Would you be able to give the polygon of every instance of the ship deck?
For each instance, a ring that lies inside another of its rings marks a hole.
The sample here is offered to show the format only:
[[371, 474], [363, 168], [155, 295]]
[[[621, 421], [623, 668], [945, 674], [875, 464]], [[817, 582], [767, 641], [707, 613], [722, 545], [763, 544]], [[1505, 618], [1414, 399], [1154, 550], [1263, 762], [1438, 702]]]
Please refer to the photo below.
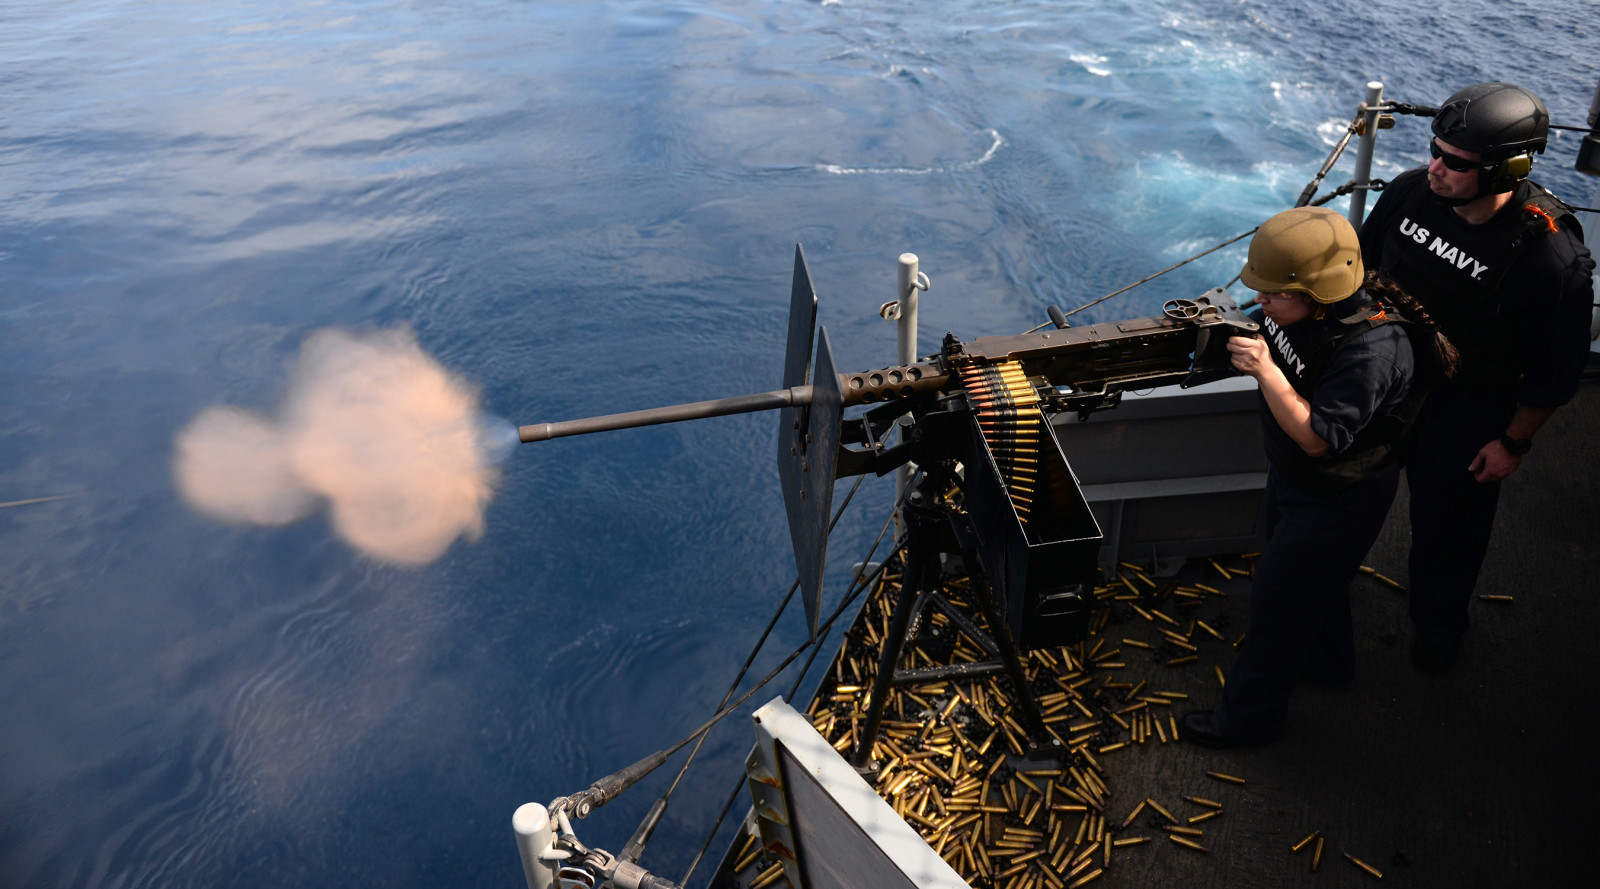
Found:
[[[1246, 620], [1249, 557], [1192, 560], [1173, 578], [1149, 577], [1131, 569], [1096, 594], [1104, 611], [1084, 645], [1032, 654], [1028, 661], [1051, 729], [1083, 754], [1054, 775], [1049, 764], [1014, 772], [999, 754], [1020, 732], [1006, 725], [1003, 683], [992, 677], [900, 691], [877, 748], [879, 790], [975, 887], [1275, 887], [1363, 885], [1370, 881], [1419, 886], [1569, 885], [1592, 879], [1589, 845], [1600, 832], [1600, 758], [1594, 755], [1600, 638], [1600, 385], [1592, 381], [1541, 431], [1535, 450], [1503, 491], [1495, 535], [1472, 608], [1473, 629], [1452, 672], [1423, 674], [1409, 662], [1406, 598], [1408, 525], [1405, 485], [1366, 563], [1378, 574], [1360, 576], [1353, 588], [1359, 674], [1347, 691], [1304, 684], [1295, 692], [1288, 731], [1274, 745], [1214, 752], [1166, 737], [1184, 711], [1212, 706]], [[850, 648], [813, 703], [814, 725], [847, 754], [871, 678], [869, 665]], [[751, 843], [739, 885], [784, 885]], [[852, 632], [877, 636], [887, 622], [880, 607], [868, 603]], [[925, 631], [916, 667], [948, 658]], [[957, 637], [954, 658], [984, 657], [968, 639]], [[950, 629], [942, 617], [926, 622], [931, 629]]]

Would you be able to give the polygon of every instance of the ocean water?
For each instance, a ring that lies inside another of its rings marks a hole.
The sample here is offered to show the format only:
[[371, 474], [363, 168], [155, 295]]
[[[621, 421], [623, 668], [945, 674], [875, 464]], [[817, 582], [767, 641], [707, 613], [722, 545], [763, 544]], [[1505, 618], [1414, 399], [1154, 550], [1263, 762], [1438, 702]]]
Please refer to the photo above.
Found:
[[[0, 886], [17, 887], [518, 886], [522, 878], [508, 819], [521, 802], [548, 801], [675, 742], [708, 716], [794, 576], [774, 467], [775, 417], [741, 416], [500, 449], [481, 535], [420, 566], [395, 566], [346, 545], [327, 509], [278, 526], [226, 524], [188, 507], [174, 479], [175, 442], [201, 411], [226, 404], [270, 418], [285, 400], [303, 344], [321, 331], [403, 331], [473, 393], [495, 429], [777, 388], [793, 245], [803, 242], [841, 368], [891, 364], [895, 331], [876, 312], [893, 294], [896, 256], [914, 251], [933, 286], [922, 298], [923, 341], [1021, 331], [1240, 232], [1294, 202], [1375, 78], [1398, 100], [1431, 105], [1466, 83], [1503, 78], [1538, 91], [1558, 123], [1583, 124], [1595, 86], [1593, 11], [1577, 0], [1457, 3], [1065, 0], [1061, 2], [685, 0], [677, 3], [341, 0], [266, 3], [66, 0], [0, 6], [0, 496]], [[677, 881], [734, 784], [752, 735], [739, 714], [713, 732], [641, 863]], [[1240, 244], [1085, 313], [1092, 321], [1134, 316], [1229, 280], [1242, 258]], [[889, 482], [867, 481], [834, 534], [826, 607], [885, 519]], [[681, 761], [577, 826], [588, 844], [617, 851]], [[1379, 141], [1379, 176], [1419, 163], [1427, 127], [1406, 117]], [[1535, 177], [1581, 202], [1594, 184], [1571, 171], [1575, 134], [1558, 135]], [[799, 614], [786, 614], [755, 671], [762, 675], [804, 637]], [[752, 701], [788, 692], [791, 675]]]

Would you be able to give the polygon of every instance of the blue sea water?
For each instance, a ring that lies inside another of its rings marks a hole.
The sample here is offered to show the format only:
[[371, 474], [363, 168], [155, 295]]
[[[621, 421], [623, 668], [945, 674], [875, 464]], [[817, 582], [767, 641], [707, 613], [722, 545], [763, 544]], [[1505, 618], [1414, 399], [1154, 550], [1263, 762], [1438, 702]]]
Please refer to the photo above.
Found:
[[[891, 363], [895, 330], [879, 318], [901, 252], [916, 252], [933, 286], [922, 298], [923, 341], [1020, 331], [1249, 228], [1295, 200], [1376, 78], [1392, 98], [1427, 105], [1477, 80], [1514, 80], [1543, 95], [1557, 123], [1582, 124], [1595, 88], [1593, 10], [1579, 0], [1462, 3], [1065, 0], [1059, 2], [686, 0], [677, 3], [347, 0], [224, 2], [68, 0], [0, 6], [0, 497], [0, 519], [0, 886], [519, 886], [521, 877], [508, 819], [520, 803], [553, 799], [676, 741], [708, 716], [794, 575], [773, 462], [775, 417], [742, 416], [523, 446], [506, 455], [483, 535], [421, 568], [386, 567], [345, 546], [322, 515], [272, 529], [221, 524], [187, 509], [172, 481], [173, 438], [201, 409], [221, 403], [272, 411], [303, 340], [320, 329], [410, 327], [429, 354], [479, 388], [485, 410], [514, 423], [534, 423], [777, 388], [793, 245], [804, 243], [837, 359], [845, 369]], [[689, 773], [642, 864], [678, 880], [737, 778], [751, 735], [742, 714], [720, 726]], [[1242, 244], [1085, 313], [1095, 321], [1138, 315], [1231, 278]], [[882, 481], [866, 484], [834, 536], [828, 603], [883, 522], [890, 491]], [[585, 841], [616, 851], [675, 770], [678, 761], [578, 827]], [[1419, 163], [1427, 128], [1406, 117], [1379, 142], [1378, 176]], [[1580, 201], [1592, 185], [1570, 169], [1576, 138], [1559, 135], [1535, 177]], [[763, 674], [804, 637], [799, 614], [786, 615], [755, 671]]]

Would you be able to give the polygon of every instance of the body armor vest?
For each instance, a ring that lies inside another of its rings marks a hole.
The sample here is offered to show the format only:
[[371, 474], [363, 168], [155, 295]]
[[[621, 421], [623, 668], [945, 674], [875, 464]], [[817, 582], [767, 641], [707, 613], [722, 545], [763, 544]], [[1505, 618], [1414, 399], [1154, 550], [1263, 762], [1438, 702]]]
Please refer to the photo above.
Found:
[[[1472, 230], [1462, 228], [1451, 210], [1436, 203], [1424, 180], [1411, 189], [1384, 238], [1381, 266], [1377, 270], [1396, 281], [1423, 305], [1463, 356], [1459, 380], [1481, 388], [1506, 389], [1516, 384], [1522, 362], [1515, 316], [1501, 312], [1499, 287], [1530, 241], [1564, 221], [1577, 225], [1571, 208], [1532, 181], [1521, 212], [1504, 214]], [[1440, 232], [1471, 238], [1467, 244], [1451, 244]]]
[[1399, 323], [1413, 346], [1415, 372], [1408, 393], [1399, 403], [1376, 412], [1343, 452], [1316, 457], [1309, 456], [1282, 431], [1263, 398], [1261, 409], [1267, 458], [1294, 485], [1315, 493], [1328, 493], [1353, 484], [1397, 459], [1406, 435], [1421, 408], [1430, 385], [1431, 347], [1420, 342], [1426, 335], [1409, 321], [1386, 312], [1382, 304], [1370, 303], [1343, 317], [1299, 324], [1294, 334], [1264, 318], [1264, 333], [1272, 357], [1298, 395], [1310, 402], [1317, 383], [1340, 348], [1357, 337], [1384, 324]]

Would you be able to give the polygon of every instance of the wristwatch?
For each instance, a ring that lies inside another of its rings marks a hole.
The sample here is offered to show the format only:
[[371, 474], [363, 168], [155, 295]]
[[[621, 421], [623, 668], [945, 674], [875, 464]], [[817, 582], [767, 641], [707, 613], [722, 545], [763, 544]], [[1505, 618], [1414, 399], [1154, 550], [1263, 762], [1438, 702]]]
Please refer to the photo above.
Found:
[[1531, 439], [1514, 439], [1503, 433], [1498, 440], [1506, 450], [1512, 454], [1519, 457], [1526, 455], [1531, 449], [1532, 442]]

